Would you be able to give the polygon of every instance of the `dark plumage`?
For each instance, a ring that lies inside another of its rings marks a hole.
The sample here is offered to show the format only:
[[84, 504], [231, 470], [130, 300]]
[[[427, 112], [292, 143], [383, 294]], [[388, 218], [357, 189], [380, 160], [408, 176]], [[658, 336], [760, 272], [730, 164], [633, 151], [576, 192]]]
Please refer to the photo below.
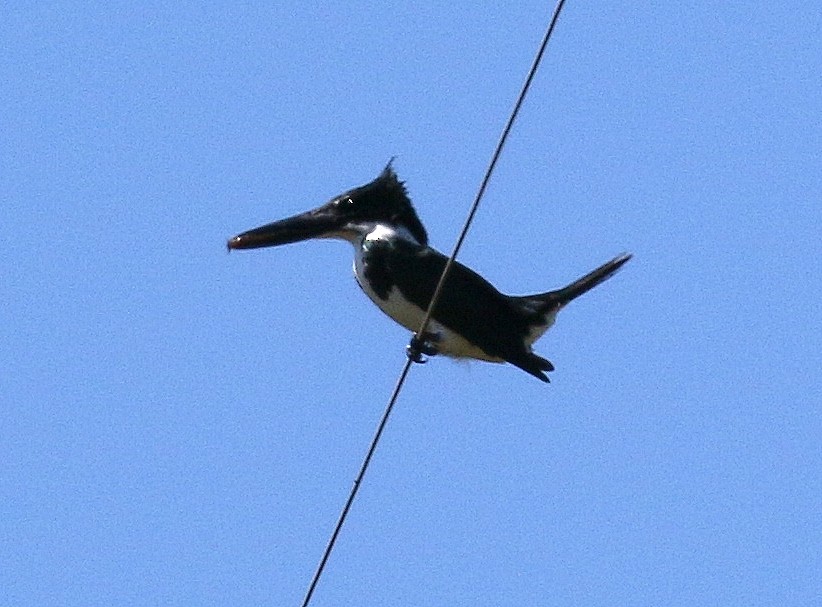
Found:
[[[428, 246], [427, 234], [409, 199], [405, 188], [389, 163], [374, 181], [341, 194], [317, 209], [245, 232], [229, 240], [228, 248], [251, 248], [280, 245], [310, 238], [339, 238], [351, 242], [355, 250], [355, 275], [364, 292], [388, 315], [411, 331], [418, 330], [448, 258]], [[532, 352], [532, 345], [553, 323], [558, 312], [572, 300], [609, 278], [632, 257], [624, 253], [563, 288], [529, 296], [506, 296], [474, 271], [459, 263], [453, 264], [424, 339], [430, 342], [427, 349], [451, 356], [472, 358], [494, 362], [506, 361], [547, 382], [546, 372], [554, 369], [552, 363]]]

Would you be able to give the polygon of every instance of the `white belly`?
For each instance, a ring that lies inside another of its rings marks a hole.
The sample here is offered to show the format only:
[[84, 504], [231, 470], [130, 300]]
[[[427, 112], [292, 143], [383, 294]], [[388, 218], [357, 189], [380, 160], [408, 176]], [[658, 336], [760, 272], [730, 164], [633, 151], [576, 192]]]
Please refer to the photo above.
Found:
[[[404, 298], [396, 287], [392, 288], [386, 299], [381, 299], [370, 287], [367, 281], [362, 278], [364, 269], [360, 255], [355, 255], [354, 273], [358, 283], [362, 289], [375, 304], [387, 315], [401, 325], [413, 332], [418, 331], [424, 319], [425, 311]], [[436, 346], [439, 352], [445, 355], [457, 358], [470, 358], [493, 362], [505, 362], [500, 358], [490, 356], [478, 347], [472, 344], [450, 329], [431, 319], [426, 332], [436, 336]]]

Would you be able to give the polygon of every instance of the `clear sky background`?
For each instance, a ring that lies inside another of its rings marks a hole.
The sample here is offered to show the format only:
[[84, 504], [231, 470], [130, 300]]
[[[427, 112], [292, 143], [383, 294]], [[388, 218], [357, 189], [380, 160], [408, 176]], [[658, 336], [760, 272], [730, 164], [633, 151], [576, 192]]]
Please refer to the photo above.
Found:
[[[449, 253], [554, 6], [546, 2], [422, 2], [230, 3], [5, 3], [0, 12], [0, 243], [0, 605], [299, 605], [402, 364], [409, 334], [382, 315], [359, 290], [351, 275], [352, 250], [345, 242], [321, 241], [228, 255], [224, 241], [236, 232], [313, 207], [376, 176], [392, 155], [436, 247]], [[618, 276], [571, 305], [535, 349], [558, 367], [547, 386], [512, 366], [438, 360], [414, 367], [312, 604], [317, 605], [519, 605], [822, 605], [822, 313], [822, 10], [818, 2], [581, 2], [570, 0], [460, 258], [507, 293], [524, 294], [561, 286], [624, 250], [636, 255]]]

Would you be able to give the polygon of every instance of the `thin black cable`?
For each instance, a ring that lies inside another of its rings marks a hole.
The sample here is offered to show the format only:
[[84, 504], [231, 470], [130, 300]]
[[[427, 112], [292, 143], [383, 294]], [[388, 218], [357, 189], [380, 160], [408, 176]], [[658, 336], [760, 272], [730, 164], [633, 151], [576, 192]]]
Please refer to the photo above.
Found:
[[343, 508], [303, 601], [302, 607], [307, 607], [328, 560], [335, 543], [361, 484], [363, 478], [372, 458], [395, 403], [403, 386], [410, 369], [412, 361], [409, 357], [405, 363], [370, 445], [353, 485], [351, 491]]
[[[424, 319], [417, 334], [422, 336], [431, 320], [432, 312], [440, 296], [446, 278], [465, 239], [494, 169], [544, 54], [547, 44], [554, 29], [565, 0], [558, 0], [547, 29], [514, 107], [501, 136], [453, 251], [447, 262], [433, 295]], [[412, 363], [410, 356], [406, 361], [377, 428], [353, 485], [303, 600], [302, 607], [308, 607], [314, 592], [352, 505], [394, 406], [404, 385]]]
[[558, 0], [547, 29], [518, 98], [498, 143], [481, 184], [451, 255], [448, 259], [439, 281], [433, 294], [423, 321], [416, 335], [424, 338], [424, 334], [443, 289], [444, 284], [465, 239], [491, 176], [494, 170], [505, 144], [541, 61], [564, 4], [566, 0]]

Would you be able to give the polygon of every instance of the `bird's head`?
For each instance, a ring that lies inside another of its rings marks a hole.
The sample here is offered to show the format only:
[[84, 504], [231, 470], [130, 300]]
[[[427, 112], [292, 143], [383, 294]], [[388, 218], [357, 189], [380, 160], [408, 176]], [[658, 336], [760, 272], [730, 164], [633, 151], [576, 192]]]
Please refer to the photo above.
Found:
[[243, 249], [276, 246], [314, 238], [341, 238], [352, 242], [372, 230], [375, 225], [381, 224], [404, 229], [421, 245], [427, 245], [427, 234], [410, 201], [403, 183], [398, 179], [390, 161], [377, 178], [365, 185], [355, 188], [335, 197], [325, 204], [312, 210], [241, 233], [228, 240], [228, 249]]

